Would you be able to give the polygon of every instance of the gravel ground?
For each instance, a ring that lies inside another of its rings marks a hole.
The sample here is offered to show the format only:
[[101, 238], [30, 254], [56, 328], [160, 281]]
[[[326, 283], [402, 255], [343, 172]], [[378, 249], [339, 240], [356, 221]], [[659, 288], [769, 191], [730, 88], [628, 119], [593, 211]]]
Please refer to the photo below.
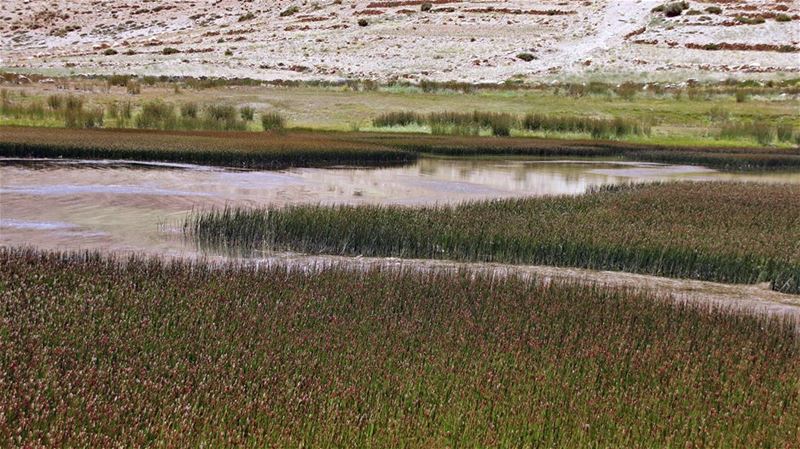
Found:
[[[722, 79], [734, 76], [753, 78], [797, 77], [800, 70], [800, 57], [792, 49], [800, 46], [800, 2], [788, 0], [691, 1], [689, 10], [673, 19], [653, 10], [662, 0], [460, 1], [434, 0], [431, 9], [423, 12], [422, 1], [317, 1], [257, 0], [249, 2], [218, 0], [145, 2], [105, 1], [6, 0], [0, 14], [0, 68], [33, 70], [56, 74], [84, 73], [107, 74], [239, 76], [263, 79], [330, 79], [353, 78], [491, 82], [510, 80], [621, 79], [684, 81], [689, 78]], [[763, 24], [741, 24], [735, 17], [765, 17]], [[709, 44], [728, 44], [721, 50], [702, 49]], [[720, 15], [705, 12], [711, 5], [722, 8]], [[517, 56], [525, 52], [536, 58], [526, 62]], [[777, 14], [787, 14], [791, 21], [777, 22]], [[176, 49], [177, 53], [163, 54], [166, 48]]]

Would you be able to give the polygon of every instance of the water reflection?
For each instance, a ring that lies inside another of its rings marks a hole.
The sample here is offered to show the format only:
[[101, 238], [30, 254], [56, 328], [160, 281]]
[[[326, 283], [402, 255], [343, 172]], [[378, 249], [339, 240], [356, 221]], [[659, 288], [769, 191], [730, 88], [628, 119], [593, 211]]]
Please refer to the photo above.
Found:
[[188, 251], [181, 237], [180, 223], [189, 211], [229, 205], [252, 206], [302, 204], [390, 204], [413, 205], [454, 203], [482, 199], [561, 194], [579, 194], [594, 186], [605, 184], [665, 180], [729, 180], [800, 183], [800, 173], [762, 173], [730, 174], [699, 167], [611, 161], [550, 161], [523, 159], [467, 159], [423, 158], [411, 166], [379, 169], [299, 169], [283, 171], [239, 171], [181, 164], [96, 161], [27, 161], [0, 159], [0, 245], [31, 245], [55, 249], [137, 250], [173, 254]]

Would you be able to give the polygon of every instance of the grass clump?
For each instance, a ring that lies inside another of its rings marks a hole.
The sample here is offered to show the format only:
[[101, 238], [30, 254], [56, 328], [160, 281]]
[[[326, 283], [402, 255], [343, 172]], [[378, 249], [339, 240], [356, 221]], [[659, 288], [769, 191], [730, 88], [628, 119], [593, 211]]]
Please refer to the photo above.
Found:
[[445, 135], [477, 135], [482, 130], [488, 130], [492, 135], [501, 137], [510, 136], [513, 129], [532, 131], [572, 132], [588, 133], [597, 138], [619, 137], [627, 135], [649, 134], [649, 127], [639, 122], [620, 118], [606, 119], [589, 118], [577, 116], [553, 116], [545, 114], [528, 114], [522, 117], [506, 113], [497, 113], [476, 111], [472, 113], [440, 112], [423, 114], [407, 111], [383, 113], [373, 120], [373, 127], [409, 126], [413, 124], [431, 127], [432, 134]]
[[262, 129], [265, 131], [270, 131], [281, 130], [285, 128], [286, 124], [286, 120], [284, 116], [278, 112], [274, 111], [270, 111], [268, 112], [262, 112], [261, 117]]
[[148, 102], [142, 105], [141, 111], [136, 117], [134, 121], [136, 128], [145, 129], [156, 129], [171, 130], [178, 129], [178, 119], [175, 113], [175, 108], [172, 104], [157, 100]]
[[188, 102], [190, 103], [185, 103], [180, 106], [180, 112], [182, 117], [189, 119], [194, 119], [198, 117], [199, 108], [197, 104], [193, 102]]
[[249, 106], [244, 106], [239, 109], [240, 115], [243, 120], [248, 121], [248, 122], [253, 120], [255, 115], [255, 110], [253, 107]]
[[266, 247], [311, 253], [444, 259], [579, 267], [734, 283], [771, 282], [775, 290], [800, 293], [800, 226], [800, 187], [788, 185], [758, 185], [711, 183], [676, 183], [672, 184], [607, 188], [581, 196], [506, 200], [474, 203], [450, 207], [429, 207], [418, 209], [373, 206], [355, 207], [300, 206], [283, 209], [246, 210], [233, 209], [197, 214], [187, 221], [185, 231], [202, 246], [248, 250]]
[[239, 113], [235, 107], [227, 105], [208, 105], [201, 111], [195, 103], [186, 103], [180, 106], [180, 116], [173, 104], [157, 100], [143, 104], [140, 112], [135, 118], [135, 128], [146, 129], [171, 130], [196, 130], [219, 131], [246, 131], [246, 123], [239, 119]]
[[776, 136], [779, 141], [784, 142], [791, 142], [793, 138], [794, 134], [794, 126], [791, 124], [785, 123], [777, 126], [776, 131]]
[[[277, 169], [292, 167], [322, 167], [335, 165], [388, 166], [409, 163], [418, 157], [413, 153], [378, 143], [357, 140], [344, 135], [304, 132], [276, 133], [268, 137], [255, 133], [212, 131], [192, 132], [173, 130], [168, 132], [147, 130], [71, 130], [67, 129], [6, 127], [0, 135], [0, 155], [7, 157], [26, 157], [140, 160], [191, 163], [219, 166]], [[174, 111], [169, 105], [163, 109], [156, 105], [147, 116], [150, 121], [175, 116]]]
[[279, 14], [280, 17], [286, 17], [291, 16], [299, 12], [300, 10], [298, 6], [290, 6]]
[[681, 15], [683, 11], [689, 9], [689, 4], [685, 1], [678, 2], [674, 2], [660, 5], [652, 9], [652, 13], [653, 12], [663, 13], [665, 17], [676, 17]]
[[543, 131], [588, 133], [594, 138], [622, 137], [628, 135], [643, 135], [651, 132], [648, 126], [640, 122], [619, 117], [610, 119], [576, 116], [562, 116], [532, 113], [526, 115], [522, 121], [522, 128], [531, 131]]
[[761, 16], [747, 16], [741, 15], [736, 17], [736, 21], [743, 24], [752, 25], [762, 24], [765, 23], [765, 19]]
[[776, 129], [765, 122], [730, 122], [723, 125], [720, 130], [719, 137], [723, 139], [743, 138], [751, 138], [760, 144], [765, 145], [771, 144], [774, 140], [776, 136]]
[[121, 262], [93, 255], [49, 254], [0, 248], [0, 319], [4, 320], [0, 396], [13, 412], [4, 418], [8, 429], [0, 434], [0, 446], [261, 448], [268, 447], [546, 447], [551, 448], [630, 447], [694, 447], [692, 443], [735, 449], [793, 446], [800, 423], [800, 405], [797, 393], [800, 351], [792, 324], [769, 318], [729, 313], [718, 308], [677, 305], [642, 293], [510, 278], [405, 271], [293, 270], [134, 259]]
[[517, 54], [517, 58], [526, 62], [530, 62], [536, 59], [537, 59], [533, 54], [525, 52]]

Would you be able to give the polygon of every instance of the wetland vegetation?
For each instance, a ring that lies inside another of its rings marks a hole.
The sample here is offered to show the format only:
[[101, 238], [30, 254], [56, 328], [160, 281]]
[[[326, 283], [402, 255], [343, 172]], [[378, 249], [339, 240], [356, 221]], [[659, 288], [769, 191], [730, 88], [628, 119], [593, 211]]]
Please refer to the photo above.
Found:
[[[358, 130], [467, 135], [486, 134], [565, 139], [609, 138], [638, 143], [696, 147], [741, 146], [756, 147], [770, 145], [787, 148], [797, 144], [800, 135], [798, 81], [665, 84], [628, 82], [616, 85], [602, 82], [547, 84], [501, 84], [472, 86], [467, 84], [422, 82], [417, 84], [361, 82], [325, 83], [260, 82], [244, 80], [110, 77], [102, 78], [62, 78], [45, 85], [14, 85], [17, 75], [5, 73], [0, 106], [0, 125], [91, 127], [135, 127], [195, 130], [260, 130], [283, 126], [327, 130]], [[79, 115], [86, 119], [68, 121], [61, 109], [51, 105], [60, 98], [76, 97], [84, 110]], [[210, 110], [225, 107], [233, 109], [250, 108], [253, 114], [251, 119], [231, 113], [222, 120]], [[392, 120], [392, 114], [414, 116], [414, 120]], [[186, 105], [193, 106], [199, 114], [184, 116]], [[132, 84], [138, 87], [132, 91], [127, 87]]]
[[[232, 262], [224, 257], [284, 251], [322, 255], [391, 257], [574, 267], [741, 284], [766, 284], [779, 293], [800, 294], [800, 185], [695, 181], [601, 186], [577, 196], [526, 197], [428, 206], [287, 204], [322, 197], [347, 203], [381, 197], [377, 182], [411, 204], [420, 194], [470, 198], [495, 198], [502, 190], [486, 183], [395, 174], [394, 184], [338, 169], [345, 188], [313, 169], [271, 174], [248, 169], [402, 166], [431, 159], [516, 157], [695, 164], [728, 171], [770, 170], [769, 176], [800, 170], [800, 81], [661, 84], [625, 83], [492, 84], [350, 81], [340, 83], [131, 76], [55, 78], [0, 73], [0, 157], [102, 159], [187, 163], [238, 168], [175, 173], [125, 166], [124, 173], [98, 172], [91, 177], [43, 164], [35, 174], [14, 169], [14, 182], [4, 181], [4, 226], [16, 226], [13, 238], [74, 247], [87, 240], [112, 248], [149, 244], [162, 258], [48, 251], [0, 246], [0, 447], [292, 447], [791, 448], [800, 438], [800, 325], [791, 313], [777, 317], [701, 301], [694, 305], [647, 286], [634, 290], [572, 282], [423, 269], [319, 267]], [[222, 257], [211, 262], [168, 252], [167, 237]], [[505, 175], [525, 178], [527, 171], [503, 168]], [[588, 185], [570, 169], [567, 181]], [[653, 169], [643, 164], [613, 171]], [[746, 288], [781, 297], [761, 286]], [[137, 238], [114, 240], [123, 232]], [[466, 170], [454, 163], [450, 174]]]
[[0, 136], [0, 157], [17, 157], [107, 159], [124, 159], [192, 163], [222, 166], [274, 169], [290, 167], [353, 165], [365, 166], [392, 165], [413, 162], [421, 155], [456, 156], [520, 156], [562, 158], [612, 158], [673, 164], [694, 164], [731, 171], [754, 170], [787, 170], [800, 168], [800, 148], [678, 147], [629, 143], [610, 140], [574, 140], [508, 137], [458, 136], [433, 136], [425, 134], [291, 130], [274, 130], [263, 133], [224, 131], [179, 131], [116, 129], [74, 129], [23, 127], [3, 127]]
[[485, 201], [453, 206], [414, 208], [394, 206], [296, 206], [284, 208], [251, 209], [231, 208], [196, 213], [186, 221], [185, 233], [202, 245], [220, 249], [253, 250], [269, 248], [323, 254], [430, 258], [579, 267], [734, 283], [770, 282], [773, 289], [800, 294], [800, 190], [797, 186], [694, 182], [606, 187], [578, 197], [554, 197]]
[[681, 305], [647, 294], [585, 286], [478, 276], [391, 271], [356, 272], [333, 268], [317, 272], [139, 259], [116, 260], [90, 254], [63, 254], [4, 249], [0, 251], [0, 358], [3, 362], [0, 402], [9, 410], [0, 421], [0, 445], [62, 447], [439, 447], [665, 447], [789, 448], [798, 440], [800, 425], [800, 346], [792, 323], [704, 306]]

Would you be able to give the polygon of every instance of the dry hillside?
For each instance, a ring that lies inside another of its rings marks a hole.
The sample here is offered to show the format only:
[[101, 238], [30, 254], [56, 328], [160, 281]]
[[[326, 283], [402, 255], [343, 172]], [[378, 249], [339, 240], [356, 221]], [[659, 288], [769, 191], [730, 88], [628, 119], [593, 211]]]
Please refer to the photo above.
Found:
[[84, 73], [113, 73], [230, 76], [276, 79], [396, 78], [495, 82], [515, 78], [546, 80], [618, 76], [660, 80], [727, 78], [735, 75], [759, 78], [796, 77], [800, 67], [800, 2], [793, 0], [693, 0], [680, 15], [670, 18], [666, 12], [652, 10], [665, 2], [658, 0], [463, 1], [263, 0], [237, 1], [5, 0], [0, 11], [0, 69], [33, 69], [55, 74]]

